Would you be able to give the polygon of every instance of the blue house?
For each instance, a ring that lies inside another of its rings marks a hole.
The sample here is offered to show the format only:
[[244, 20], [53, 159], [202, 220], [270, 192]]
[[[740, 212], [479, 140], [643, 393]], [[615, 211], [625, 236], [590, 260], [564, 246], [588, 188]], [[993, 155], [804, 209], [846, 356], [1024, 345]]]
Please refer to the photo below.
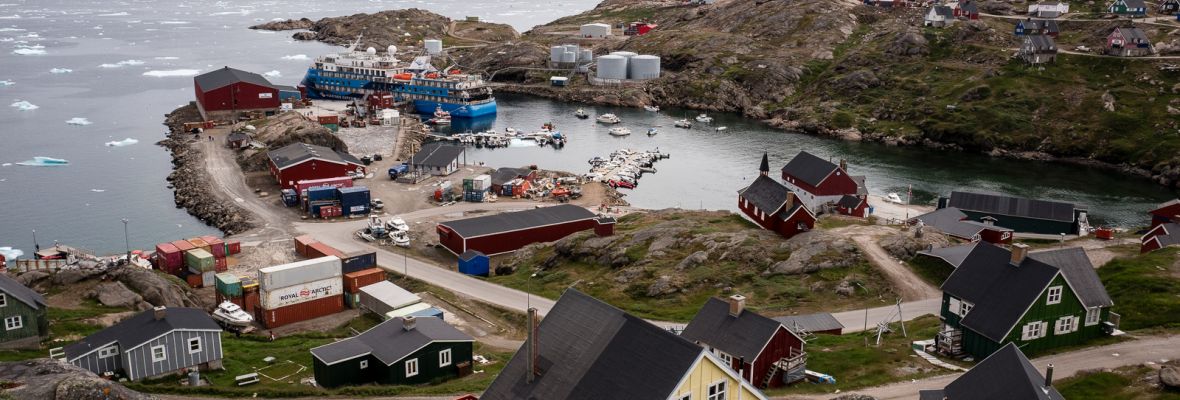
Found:
[[490, 268], [490, 258], [483, 253], [475, 250], [468, 250], [461, 254], [458, 261], [458, 268], [459, 272], [470, 275], [485, 276], [489, 276]]

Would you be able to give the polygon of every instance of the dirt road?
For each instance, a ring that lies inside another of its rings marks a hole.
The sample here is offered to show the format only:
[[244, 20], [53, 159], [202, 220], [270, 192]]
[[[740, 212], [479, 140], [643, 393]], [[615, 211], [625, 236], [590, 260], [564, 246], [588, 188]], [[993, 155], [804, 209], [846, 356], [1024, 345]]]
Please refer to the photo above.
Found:
[[890, 256], [877, 242], [881, 237], [898, 233], [894, 228], [879, 225], [867, 226], [859, 226], [856, 225], [833, 229], [832, 233], [851, 238], [862, 251], [870, 262], [882, 272], [904, 301], [916, 301], [929, 299], [940, 298], [942, 294], [940, 290], [926, 282], [899, 261]]
[[[290, 237], [291, 227], [287, 218], [272, 204], [256, 195], [246, 183], [243, 172], [236, 163], [234, 153], [226, 147], [224, 140], [230, 129], [219, 128], [205, 131], [205, 136], [212, 136], [214, 140], [206, 140], [201, 144], [205, 156], [206, 170], [210, 177], [210, 182], [216, 190], [210, 191], [243, 209], [253, 216], [257, 224], [258, 228], [239, 236], [263, 240], [270, 240]], [[271, 194], [278, 197], [278, 192]]]

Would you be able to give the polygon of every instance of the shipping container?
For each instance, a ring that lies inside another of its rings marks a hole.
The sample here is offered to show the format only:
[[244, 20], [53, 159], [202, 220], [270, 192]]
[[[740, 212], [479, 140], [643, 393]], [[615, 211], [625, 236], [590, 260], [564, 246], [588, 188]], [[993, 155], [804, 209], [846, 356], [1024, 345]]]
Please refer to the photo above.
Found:
[[[328, 245], [321, 242], [316, 242], [308, 245], [307, 256], [309, 258], [318, 258], [330, 256], [333, 256], [339, 259], [342, 259], [346, 257], [342, 252]], [[343, 271], [340, 268], [338, 272]]]
[[232, 297], [242, 296], [242, 287], [240, 278], [234, 274], [228, 273], [219, 273], [215, 275], [216, 281], [215, 285], [217, 293]]
[[340, 296], [343, 292], [342, 277], [333, 277], [325, 279], [282, 288], [264, 289], [261, 295], [262, 307], [266, 309], [273, 309], [297, 304], [330, 296]]
[[215, 278], [216, 272], [212, 271], [208, 271], [201, 274], [202, 283], [202, 287], [213, 287], [215, 284]]
[[170, 243], [161, 243], [156, 246], [156, 250], [154, 258], [157, 260], [156, 264], [157, 268], [171, 274], [178, 272], [183, 267], [183, 256], [182, 252]]
[[464, 196], [464, 200], [468, 202], [483, 202], [488, 196], [489, 191], [483, 190], [471, 190], [465, 192]]
[[324, 124], [339, 124], [339, 116], [335, 115], [323, 115], [321, 116], [317, 116], [317, 120], [319, 124], [323, 125]]
[[185, 252], [185, 266], [191, 271], [195, 273], [202, 273], [208, 271], [214, 271], [215, 267], [215, 259], [212, 254], [202, 249], [198, 249], [194, 248]]
[[337, 200], [337, 188], [332, 186], [321, 186], [317, 187], [307, 188], [305, 197], [310, 201], [329, 200]]
[[355, 186], [350, 188], [341, 188], [337, 189], [337, 195], [341, 204], [343, 215], [348, 216], [359, 214], [367, 214], [369, 211], [371, 196], [369, 188], [361, 186]]
[[241, 253], [241, 245], [240, 241], [234, 240], [226, 241], [227, 255], [235, 255]]
[[242, 308], [253, 315], [257, 316], [257, 312], [260, 308], [260, 292], [256, 290], [252, 291], [245, 291], [242, 297]]
[[194, 246], [192, 247], [202, 249], [207, 252], [212, 253], [211, 246], [207, 242], [200, 238], [191, 238], [187, 240]]
[[360, 297], [359, 301], [362, 308], [369, 310], [380, 315], [384, 315], [389, 312], [411, 305], [416, 304], [421, 302], [420, 297], [386, 280], [373, 284], [362, 287], [359, 292]]
[[210, 245], [211, 252], [214, 256], [219, 258], [223, 258], [227, 256], [227, 254], [224, 241], [218, 238], [210, 236], [205, 237], [201, 237]]
[[[316, 217], [320, 217], [324, 216], [324, 207], [331, 207], [339, 204], [338, 200], [317, 200], [313, 201], [309, 201], [307, 206], [307, 210], [311, 216]], [[331, 210], [326, 213], [330, 216]]]
[[195, 247], [191, 243], [186, 240], [178, 240], [170, 243], [174, 246], [181, 252], [184, 252], [192, 249]]
[[296, 182], [294, 189], [299, 197], [302, 199], [305, 191], [310, 188], [317, 187], [331, 187], [335, 188], [352, 187], [354, 182], [350, 177], [345, 176], [343, 177], [339, 177], [319, 179], [309, 180], [303, 180]]
[[360, 299], [359, 293], [344, 293], [345, 304], [347, 308], [354, 309], [360, 309], [359, 301], [359, 297]]
[[327, 297], [290, 306], [274, 309], [269, 309], [260, 308], [260, 313], [258, 320], [267, 328], [274, 328], [293, 323], [333, 314], [338, 312], [343, 311], [343, 296], [337, 296]]
[[465, 191], [469, 191], [474, 190], [474, 179], [470, 178], [464, 178], [462, 184], [464, 192]]
[[387, 280], [386, 272], [380, 268], [370, 268], [344, 274], [344, 289], [346, 293], [356, 293], [360, 288]]
[[473, 190], [490, 190], [491, 186], [491, 176], [487, 174], [476, 176], [473, 180]]
[[218, 292], [215, 295], [216, 304], [219, 305], [224, 302], [228, 301], [236, 305], [237, 305], [245, 310], [244, 302], [244, 298], [241, 296], [233, 297], [224, 295]]
[[224, 272], [228, 270], [228, 262], [227, 258], [215, 258], [215, 265], [214, 272]]
[[281, 197], [283, 202], [285, 206], [290, 207], [294, 206], [298, 203], [299, 197], [299, 193], [292, 189], [281, 189]]
[[190, 272], [186, 271], [181, 272], [185, 274], [184, 277], [185, 280], [191, 288], [198, 288], [202, 286], [202, 276], [199, 274], [194, 274]]
[[342, 273], [346, 274], [370, 268], [375, 267], [377, 258], [375, 252], [370, 252], [366, 253], [352, 253], [343, 258], [342, 259]]
[[342, 276], [341, 267], [341, 258], [334, 256], [328, 256], [260, 269], [258, 273], [261, 290], [277, 289], [330, 278]]
[[294, 241], [297, 254], [299, 254], [305, 257], [308, 257], [308, 245], [319, 242], [315, 240], [315, 239], [308, 235], [294, 237]]
[[341, 205], [337, 204], [325, 205], [319, 208], [318, 213], [318, 217], [326, 219], [329, 218], [339, 217], [343, 214]]

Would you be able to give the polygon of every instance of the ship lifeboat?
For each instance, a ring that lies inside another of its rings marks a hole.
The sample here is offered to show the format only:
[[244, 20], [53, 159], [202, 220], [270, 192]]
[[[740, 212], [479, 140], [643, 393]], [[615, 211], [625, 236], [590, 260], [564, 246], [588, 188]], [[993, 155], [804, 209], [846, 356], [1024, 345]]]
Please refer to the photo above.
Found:
[[435, 79], [439, 78], [439, 74], [437, 73], [432, 72], [426, 74], [426, 77], [430, 79]]
[[450, 76], [451, 75], [457, 75], [461, 74], [461, 70], [457, 69], [453, 69], [449, 71]]
[[410, 73], [400, 73], [394, 75], [394, 79], [399, 80], [403, 80], [408, 81], [412, 79], [413, 75]]

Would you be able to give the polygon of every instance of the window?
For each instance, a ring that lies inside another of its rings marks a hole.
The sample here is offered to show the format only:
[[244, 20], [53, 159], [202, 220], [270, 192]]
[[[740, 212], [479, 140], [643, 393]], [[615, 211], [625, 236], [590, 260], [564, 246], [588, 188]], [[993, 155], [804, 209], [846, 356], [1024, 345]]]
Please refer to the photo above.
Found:
[[155, 346], [151, 347], [151, 354], [152, 362], [156, 362], [165, 361], [167, 358], [166, 353], [165, 346], [161, 345], [159, 346]]
[[112, 357], [118, 353], [116, 346], [108, 346], [110, 347], [103, 348], [99, 350], [98, 357], [101, 359]]
[[405, 362], [405, 375], [408, 379], [408, 377], [412, 377], [417, 375], [419, 371], [418, 366], [418, 359], [412, 359]]
[[21, 316], [14, 316], [5, 318], [5, 326], [6, 330], [12, 330], [19, 329], [23, 327], [23, 321]]
[[961, 310], [961, 303], [958, 299], [953, 297], [949, 297], [948, 306], [948, 311], [955, 314], [959, 314]]
[[964, 317], [973, 309], [973, 305], [965, 301], [961, 303], [961, 306], [959, 314], [959, 315]]
[[725, 400], [728, 398], [726, 392], [726, 381], [723, 380], [713, 384], [708, 387], [707, 396], [707, 400]]
[[6, 294], [2, 293], [0, 293], [0, 307], [6, 307], [7, 303], [7, 298]]
[[451, 365], [452, 361], [452, 349], [447, 349], [439, 352], [439, 367], [443, 367]]
[[692, 400], [692, 396], [691, 392], [686, 394], [685, 394], [678, 398], [678, 400]]
[[189, 354], [201, 352], [202, 348], [201, 343], [201, 338], [197, 337], [198, 338], [190, 338], [188, 341]]
[[366, 369], [368, 366], [368, 360], [360, 360], [359, 364], [359, 368], [362, 369]]
[[1085, 326], [1090, 326], [1098, 324], [1100, 320], [1101, 312], [1101, 308], [1089, 308], [1086, 313]]
[[715, 355], [717, 355], [722, 362], [726, 367], [732, 368], [733, 362], [733, 357], [718, 349], [714, 348], [712, 350]]
[[1047, 323], [1038, 321], [1034, 321], [1024, 325], [1022, 331], [1022, 340], [1032, 340], [1044, 337]]
[[1055, 324], [1055, 329], [1054, 334], [1057, 335], [1066, 334], [1074, 332], [1078, 329], [1077, 323], [1079, 318], [1072, 316], [1065, 316], [1058, 319]]
[[1063, 287], [1061, 286], [1053, 286], [1048, 289], [1047, 305], [1051, 305], [1058, 304], [1061, 302]]

